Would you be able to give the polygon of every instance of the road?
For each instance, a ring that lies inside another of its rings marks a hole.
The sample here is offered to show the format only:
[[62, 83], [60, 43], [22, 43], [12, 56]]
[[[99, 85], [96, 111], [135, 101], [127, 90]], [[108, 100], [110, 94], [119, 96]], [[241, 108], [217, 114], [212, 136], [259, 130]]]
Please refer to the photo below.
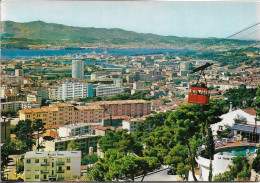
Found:
[[6, 169], [5, 170], [5, 175], [6, 177], [8, 173], [8, 180], [15, 180], [17, 179], [16, 174], [16, 163], [17, 159], [20, 159], [20, 155], [9, 155], [9, 158], [12, 158], [12, 161], [9, 163], [8, 164]]
[[[180, 179], [178, 175], [169, 175], [168, 176], [167, 171], [166, 169], [146, 176], [145, 177], [143, 181], [179, 181]], [[135, 181], [140, 181], [142, 180], [142, 176], [141, 178], [136, 178]]]

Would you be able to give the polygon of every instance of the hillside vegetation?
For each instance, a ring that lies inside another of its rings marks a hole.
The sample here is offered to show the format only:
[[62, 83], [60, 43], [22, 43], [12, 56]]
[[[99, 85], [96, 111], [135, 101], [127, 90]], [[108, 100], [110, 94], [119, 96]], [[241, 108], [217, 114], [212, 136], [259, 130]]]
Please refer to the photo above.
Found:
[[[164, 48], [187, 49], [199, 49], [212, 44], [215, 42], [219, 42], [221, 40], [214, 38], [193, 38], [170, 36], [166, 36], [144, 33], [139, 33], [115, 28], [111, 29], [87, 27], [77, 27], [62, 25], [63, 24], [48, 23], [41, 21], [36, 21], [24, 23], [20, 23], [11, 21], [5, 21], [1, 24], [3, 25], [2, 40], [2, 49], [27, 48], [33, 45], [40, 45], [43, 47], [56, 47], [60, 48], [69, 47], [92, 47], [123, 48]], [[250, 45], [252, 41], [234, 40], [223, 40], [216, 48], [224, 49], [227, 48], [235, 48]]]

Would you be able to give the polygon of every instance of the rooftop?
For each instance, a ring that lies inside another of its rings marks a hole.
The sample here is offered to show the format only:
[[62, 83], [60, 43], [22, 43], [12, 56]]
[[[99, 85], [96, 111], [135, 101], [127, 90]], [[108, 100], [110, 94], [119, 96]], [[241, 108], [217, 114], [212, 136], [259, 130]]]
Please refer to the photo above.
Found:
[[28, 151], [30, 152], [26, 152], [25, 157], [25, 159], [30, 158], [51, 158], [55, 157], [60, 158], [68, 158], [77, 157], [81, 157], [81, 151], [49, 151], [51, 152], [47, 151]]
[[102, 101], [94, 102], [94, 104], [103, 105], [119, 104], [131, 104], [146, 103], [150, 103], [150, 101], [140, 100], [116, 100], [114, 101]]
[[98, 125], [102, 125], [102, 123], [74, 123], [76, 124], [72, 124], [61, 127], [59, 128], [76, 128], [88, 126]]
[[79, 110], [104, 110], [101, 106], [90, 104], [91, 105], [81, 106], [77, 106], [74, 108], [77, 108]]

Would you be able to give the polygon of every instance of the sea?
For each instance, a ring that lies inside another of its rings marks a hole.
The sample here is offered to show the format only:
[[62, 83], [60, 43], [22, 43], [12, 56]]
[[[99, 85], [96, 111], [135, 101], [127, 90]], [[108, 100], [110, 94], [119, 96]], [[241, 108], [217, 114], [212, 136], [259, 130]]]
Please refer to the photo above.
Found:
[[90, 53], [94, 52], [98, 53], [102, 53], [115, 54], [125, 56], [147, 55], [153, 54], [178, 53], [193, 52], [192, 50], [182, 49], [184, 50], [170, 49], [86, 49], [58, 50], [53, 50], [49, 49], [51, 50], [1, 50], [1, 59], [3, 60], [16, 59], [20, 59], [37, 58], [48, 56], [61, 56], [79, 54]]

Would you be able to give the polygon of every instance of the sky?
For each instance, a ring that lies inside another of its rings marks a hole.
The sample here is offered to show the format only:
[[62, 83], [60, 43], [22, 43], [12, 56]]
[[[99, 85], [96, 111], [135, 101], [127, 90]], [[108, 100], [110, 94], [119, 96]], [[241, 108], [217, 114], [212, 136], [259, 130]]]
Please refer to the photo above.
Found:
[[[152, 33], [162, 35], [169, 35], [185, 37], [215, 37], [224, 38], [249, 26], [260, 22], [260, 3], [254, 2], [183, 2], [161, 1], [109, 1], [46, 1], [36, 0], [32, 1], [24, 0], [3, 0], [1, 4], [1, 21], [8, 20], [19, 22], [26, 22], [39, 20], [51, 23], [58, 23], [72, 26], [106, 28], [120, 28], [133, 31], [145, 33]], [[246, 32], [240, 37], [253, 38], [255, 37], [260, 38], [260, 25]], [[240, 38], [238, 35], [236, 38]]]

